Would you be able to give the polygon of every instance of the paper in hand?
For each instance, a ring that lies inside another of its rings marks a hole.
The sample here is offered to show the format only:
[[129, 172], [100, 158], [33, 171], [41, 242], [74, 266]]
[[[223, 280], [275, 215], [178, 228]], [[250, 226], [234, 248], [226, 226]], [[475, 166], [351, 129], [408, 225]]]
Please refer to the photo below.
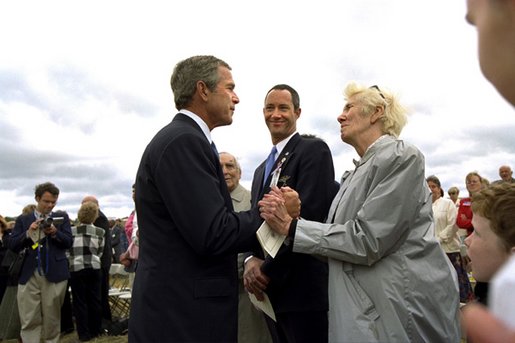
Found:
[[266, 222], [263, 222], [259, 229], [257, 230], [256, 234], [259, 242], [266, 254], [269, 254], [274, 259], [278, 251], [286, 238], [286, 235], [281, 235], [272, 230]]
[[272, 319], [276, 321], [275, 313], [273, 309], [272, 305], [266, 293], [263, 293], [265, 299], [262, 301], [257, 300], [257, 298], [252, 293], [248, 293], [250, 300], [255, 307], [256, 307], [267, 315]]

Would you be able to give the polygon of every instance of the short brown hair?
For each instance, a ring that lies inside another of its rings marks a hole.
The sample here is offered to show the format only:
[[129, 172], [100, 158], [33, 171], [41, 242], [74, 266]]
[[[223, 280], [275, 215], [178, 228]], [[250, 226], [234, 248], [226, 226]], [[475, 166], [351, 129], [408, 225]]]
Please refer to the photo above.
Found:
[[515, 245], [515, 184], [507, 183], [493, 184], [486, 188], [472, 195], [472, 212], [484, 217], [490, 221], [492, 231], [499, 237], [505, 249], [509, 252]]
[[40, 184], [35, 187], [35, 198], [41, 198], [44, 193], [48, 192], [54, 196], [59, 196], [59, 190], [53, 183], [49, 182], [45, 182], [45, 183]]

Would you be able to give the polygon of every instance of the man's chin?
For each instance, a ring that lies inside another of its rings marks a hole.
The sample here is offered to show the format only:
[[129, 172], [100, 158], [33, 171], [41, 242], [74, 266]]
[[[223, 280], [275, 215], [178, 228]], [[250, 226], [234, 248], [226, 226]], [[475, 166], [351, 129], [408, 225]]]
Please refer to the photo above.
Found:
[[231, 117], [226, 119], [222, 121], [220, 121], [220, 123], [215, 127], [226, 126], [231, 125], [233, 121], [232, 118], [233, 117]]

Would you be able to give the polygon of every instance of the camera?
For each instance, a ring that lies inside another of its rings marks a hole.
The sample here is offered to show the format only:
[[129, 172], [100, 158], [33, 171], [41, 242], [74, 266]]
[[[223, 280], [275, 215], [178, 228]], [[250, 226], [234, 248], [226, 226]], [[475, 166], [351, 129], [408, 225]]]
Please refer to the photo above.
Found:
[[64, 217], [47, 217], [39, 223], [39, 229], [43, 230], [48, 228], [53, 224], [57, 226], [58, 225], [62, 224], [64, 221]]

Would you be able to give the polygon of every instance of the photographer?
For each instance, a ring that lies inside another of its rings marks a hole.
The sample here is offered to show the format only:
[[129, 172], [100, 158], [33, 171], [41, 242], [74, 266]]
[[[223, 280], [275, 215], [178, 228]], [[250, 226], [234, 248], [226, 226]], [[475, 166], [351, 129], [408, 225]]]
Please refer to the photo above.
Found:
[[40, 342], [41, 338], [48, 342], [57, 342], [60, 334], [60, 325], [61, 307], [63, 302], [68, 279], [70, 275], [65, 252], [73, 245], [73, 237], [71, 231], [70, 221], [66, 212], [52, 212], [57, 202], [60, 190], [53, 184], [49, 182], [35, 186], [36, 209], [32, 212], [18, 217], [12, 234], [8, 242], [9, 248], [18, 253], [25, 249], [25, 259], [19, 277], [19, 284], [17, 296], [21, 325], [21, 337], [24, 342]]

